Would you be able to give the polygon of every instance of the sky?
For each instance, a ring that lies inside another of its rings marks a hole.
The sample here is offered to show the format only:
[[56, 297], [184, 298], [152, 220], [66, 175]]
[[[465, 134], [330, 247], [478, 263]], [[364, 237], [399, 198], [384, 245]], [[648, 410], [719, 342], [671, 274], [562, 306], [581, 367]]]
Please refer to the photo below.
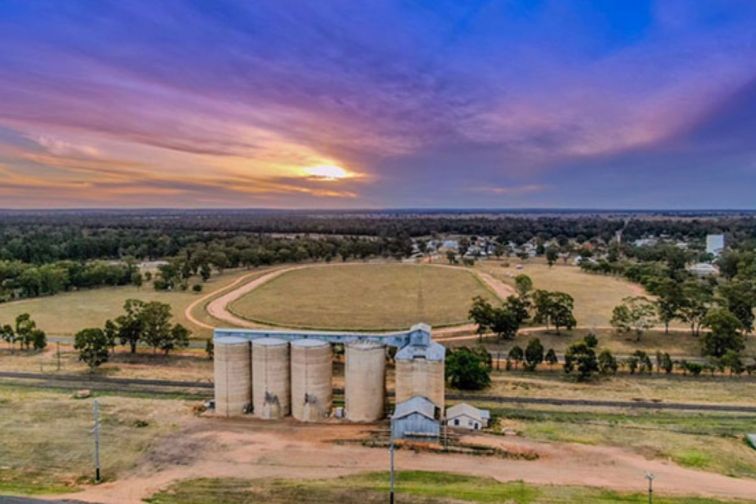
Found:
[[756, 208], [756, 3], [752, 0], [493, 0], [489, 1], [289, 0], [221, 1], [0, 0], [0, 208], [204, 207], [337, 208], [592, 208], [673, 209]]

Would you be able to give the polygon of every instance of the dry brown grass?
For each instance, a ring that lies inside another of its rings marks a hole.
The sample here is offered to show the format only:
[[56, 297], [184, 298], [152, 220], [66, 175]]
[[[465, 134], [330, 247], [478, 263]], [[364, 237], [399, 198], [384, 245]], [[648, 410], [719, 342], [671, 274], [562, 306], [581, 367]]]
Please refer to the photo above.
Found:
[[[78, 400], [71, 398], [70, 394], [0, 386], [0, 493], [45, 493], [66, 491], [93, 477], [92, 399]], [[158, 400], [102, 396], [98, 398], [101, 406], [101, 457], [103, 474], [106, 479], [114, 479], [120, 474], [132, 468], [147, 453], [154, 439], [174, 431], [180, 418], [191, 416], [190, 404], [176, 400]]]
[[206, 338], [210, 336], [210, 331], [195, 326], [186, 319], [184, 312], [187, 306], [204, 294], [222, 289], [242, 275], [249, 274], [248, 270], [233, 270], [213, 277], [204, 285], [203, 294], [198, 294], [191, 291], [155, 291], [150, 284], [139, 288], [131, 286], [108, 287], [64, 293], [49, 297], [36, 298], [0, 304], [0, 323], [11, 323], [20, 313], [29, 313], [41, 329], [45, 330], [50, 336], [71, 336], [83, 328], [94, 327], [102, 327], [107, 319], [113, 319], [122, 313], [123, 304], [127, 299], [135, 298], [147, 301], [160, 301], [171, 305], [174, 319], [192, 330], [194, 338]]
[[492, 300], [496, 297], [471, 273], [463, 269], [442, 268], [429, 265], [394, 264], [360, 264], [317, 266], [287, 272], [231, 303], [229, 309], [237, 316], [258, 322], [291, 327], [334, 329], [373, 330], [404, 329], [422, 320], [437, 327], [465, 323], [472, 298], [479, 295]]
[[[625, 297], [645, 294], [643, 287], [620, 278], [586, 273], [574, 266], [558, 264], [550, 268], [548, 265], [530, 260], [523, 263], [517, 257], [504, 261], [481, 261], [475, 266], [492, 275], [503, 282], [514, 285], [514, 277], [520, 274], [526, 274], [533, 280], [534, 288], [561, 291], [571, 294], [575, 300], [574, 314], [580, 326], [586, 327], [608, 325], [613, 308], [621, 302]], [[516, 264], [523, 264], [523, 269], [516, 269]], [[503, 266], [508, 262], [510, 267]]]

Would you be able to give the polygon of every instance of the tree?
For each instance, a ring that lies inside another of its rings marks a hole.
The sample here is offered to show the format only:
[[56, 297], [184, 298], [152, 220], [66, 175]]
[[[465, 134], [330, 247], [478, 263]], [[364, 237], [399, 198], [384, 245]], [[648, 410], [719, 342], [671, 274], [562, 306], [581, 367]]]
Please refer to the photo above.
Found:
[[15, 340], [16, 342], [15, 332], [12, 326], [8, 324], [4, 324], [0, 329], [0, 338], [11, 346], [12, 352], [15, 347]]
[[739, 375], [745, 371], [745, 367], [743, 362], [740, 356], [739, 352], [731, 349], [724, 354], [721, 359], [721, 364], [725, 367], [729, 368], [730, 372], [730, 375], [734, 374]]
[[650, 292], [656, 295], [656, 307], [659, 319], [665, 325], [665, 335], [669, 335], [669, 325], [671, 321], [679, 316], [679, 311], [684, 303], [684, 297], [680, 282], [672, 278], [665, 277], [655, 279], [647, 284]]
[[524, 300], [529, 299], [529, 295], [533, 288], [533, 283], [531, 279], [528, 275], [524, 274], [518, 274], [515, 278], [515, 288], [517, 292], [519, 297]]
[[206, 341], [205, 350], [206, 354], [207, 354], [209, 359], [213, 361], [214, 355], [214, 343], [212, 338], [208, 338]]
[[668, 352], [662, 355], [660, 366], [661, 369], [664, 370], [665, 374], [671, 374], [673, 370], [674, 364]]
[[721, 357], [730, 350], [737, 352], [742, 351], [745, 347], [744, 337], [741, 331], [743, 327], [739, 319], [728, 310], [723, 308], [718, 308], [710, 311], [704, 321], [704, 326], [709, 329], [704, 335], [702, 341], [702, 354], [705, 356]]
[[559, 254], [559, 249], [555, 246], [551, 245], [545, 249], [545, 253], [548, 265], [552, 267], [554, 263], [558, 260]]
[[131, 283], [138, 288], [142, 286], [144, 281], [143, 275], [140, 272], [136, 271], [132, 273], [131, 278]]
[[36, 323], [27, 312], [16, 317], [15, 334], [15, 340], [20, 342], [22, 348], [27, 350], [31, 348], [34, 350], [41, 350], [45, 348], [47, 344], [45, 332], [37, 328]]
[[186, 348], [189, 344], [189, 337], [192, 333], [187, 328], [180, 324], [175, 324], [170, 331], [169, 337], [162, 342], [160, 346], [166, 356], [172, 350], [179, 348]]
[[689, 281], [684, 283], [682, 288], [683, 296], [683, 301], [679, 309], [679, 313], [680, 319], [690, 325], [692, 335], [697, 337], [700, 333], [700, 329], [711, 305], [713, 301], [713, 294], [707, 284], [697, 281]]
[[640, 350], [636, 350], [633, 354], [632, 358], [637, 359], [637, 364], [639, 367], [641, 373], [646, 372], [650, 374], [653, 370], [653, 366], [652, 362], [650, 358], [646, 352]]
[[171, 308], [168, 304], [155, 301], [144, 304], [139, 316], [141, 323], [141, 336], [143, 341], [153, 348], [153, 352], [165, 345], [170, 346], [171, 334]]
[[567, 350], [565, 354], [564, 370], [566, 374], [570, 374], [576, 370], [577, 381], [587, 381], [591, 379], [598, 370], [598, 365], [594, 347], [584, 341], [573, 343]]
[[129, 344], [131, 354], [136, 353], [137, 345], [142, 337], [142, 327], [143, 323], [141, 314], [145, 304], [143, 301], [135, 299], [128, 299], [124, 304], [123, 308], [126, 313], [116, 318], [115, 323], [119, 340], [121, 345]]
[[527, 300], [517, 296], [511, 295], [506, 298], [504, 303], [504, 307], [512, 312], [519, 326], [523, 322], [529, 317], [528, 307], [529, 303]]
[[568, 294], [560, 292], [553, 292], [552, 294], [551, 313], [550, 317], [553, 325], [555, 326], [556, 334], [560, 334], [560, 327], [570, 330], [576, 326], [576, 320], [573, 314], [574, 301], [572, 297]]
[[446, 356], [445, 371], [446, 379], [452, 387], [463, 390], [480, 390], [490, 385], [490, 368], [488, 358], [488, 353], [484, 348], [472, 349], [465, 347], [461, 347], [456, 349], [449, 349]]
[[509, 359], [515, 362], [515, 367], [519, 366], [519, 363], [523, 361], [524, 357], [524, 353], [521, 347], [514, 345], [508, 353], [508, 359]]
[[618, 364], [616, 360], [610, 351], [605, 349], [598, 356], [597, 362], [599, 374], [605, 375], [616, 374], [618, 368]]
[[35, 328], [31, 333], [31, 342], [33, 350], [40, 350], [44, 349], [47, 345], [47, 337], [45, 332], [37, 328]]
[[551, 367], [555, 365], [559, 362], [556, 354], [553, 348], [550, 348], [546, 354], [545, 357], [545, 362]]
[[560, 334], [560, 328], [563, 327], [570, 330], [577, 324], [572, 312], [574, 305], [574, 300], [569, 294], [561, 292], [551, 292], [543, 290], [535, 290], [533, 297], [535, 308], [535, 313], [533, 320], [539, 323], [545, 323], [547, 329], [551, 323], [554, 325], [557, 334]]
[[110, 352], [113, 352], [117, 343], [118, 337], [118, 327], [116, 323], [109, 319], [105, 323], [104, 329], [104, 333], [107, 339]]
[[743, 330], [749, 333], [753, 331], [754, 321], [754, 305], [756, 302], [756, 287], [752, 281], [737, 278], [719, 286], [718, 293], [724, 301], [724, 304], [731, 313], [739, 320]]
[[476, 296], [468, 313], [468, 317], [477, 325], [476, 333], [480, 337], [487, 332], [490, 331], [493, 324], [494, 312], [493, 306], [486, 300], [480, 296]]
[[98, 328], [90, 328], [79, 331], [75, 336], [74, 348], [79, 351], [79, 360], [86, 363], [92, 372], [102, 364], [108, 361], [110, 340], [106, 332]]
[[211, 269], [208, 263], [207, 262], [203, 262], [200, 266], [199, 272], [201, 277], [204, 282], [208, 281], [211, 275]]
[[534, 371], [540, 363], [541, 364], [544, 360], [544, 348], [538, 338], [534, 338], [529, 341], [524, 353], [524, 368], [529, 371]]
[[653, 303], [643, 296], [625, 297], [622, 303], [613, 309], [612, 318], [610, 322], [613, 327], [620, 333], [635, 331], [636, 335], [636, 341], [640, 341], [642, 334], [655, 325], [655, 309]]

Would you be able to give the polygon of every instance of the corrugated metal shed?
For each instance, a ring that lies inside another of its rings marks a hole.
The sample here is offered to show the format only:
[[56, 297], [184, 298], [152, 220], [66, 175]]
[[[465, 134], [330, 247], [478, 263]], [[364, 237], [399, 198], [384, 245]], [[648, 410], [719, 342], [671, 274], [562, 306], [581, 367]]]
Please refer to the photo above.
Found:
[[440, 434], [440, 422], [436, 418], [436, 407], [427, 397], [415, 396], [408, 400], [398, 404], [392, 417], [391, 427], [392, 431], [392, 437], [396, 439], [407, 438], [438, 438]]

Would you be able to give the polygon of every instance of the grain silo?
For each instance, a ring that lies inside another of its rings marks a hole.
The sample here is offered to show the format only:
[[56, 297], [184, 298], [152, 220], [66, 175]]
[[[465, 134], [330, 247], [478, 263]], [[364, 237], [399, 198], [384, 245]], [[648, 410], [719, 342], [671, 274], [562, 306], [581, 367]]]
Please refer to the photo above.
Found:
[[214, 374], [215, 396], [215, 410], [218, 415], [227, 416], [238, 416], [246, 412], [251, 402], [252, 392], [250, 342], [246, 339], [238, 337], [222, 337], [214, 339]]
[[371, 422], [384, 417], [385, 386], [385, 346], [373, 343], [360, 342], [346, 345], [345, 386], [345, 404], [346, 418], [351, 421], [358, 422]]
[[333, 371], [332, 352], [330, 343], [315, 339], [301, 339], [292, 341], [291, 346], [291, 410], [294, 418], [301, 421], [318, 421], [326, 417], [330, 413], [332, 402], [332, 375]]
[[290, 413], [290, 380], [289, 347], [287, 341], [276, 338], [261, 338], [252, 341], [253, 395], [254, 416], [265, 419], [276, 419], [284, 417]]
[[413, 340], [397, 352], [396, 357], [395, 392], [397, 405], [416, 396], [424, 396], [431, 400], [443, 412], [445, 397], [445, 347], [424, 337]]

